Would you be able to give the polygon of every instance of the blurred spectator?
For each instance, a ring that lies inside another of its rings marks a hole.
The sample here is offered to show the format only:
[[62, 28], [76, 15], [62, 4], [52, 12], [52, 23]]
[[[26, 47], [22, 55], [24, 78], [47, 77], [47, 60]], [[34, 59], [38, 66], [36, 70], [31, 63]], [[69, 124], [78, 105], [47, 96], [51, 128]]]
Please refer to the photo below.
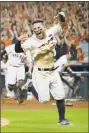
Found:
[[[0, 66], [0, 95], [5, 87], [5, 76], [3, 70], [2, 71]], [[5, 47], [5, 43], [4, 42], [0, 42], [0, 62], [3, 56]], [[1, 61], [0, 64], [1, 66]]]
[[74, 84], [75, 87], [74, 94], [76, 97], [77, 98], [84, 98], [84, 77], [82, 76], [79, 78], [74, 79], [77, 80], [75, 82], [75, 86]]
[[79, 96], [82, 96], [80, 97], [84, 98], [84, 77], [82, 75], [80, 78], [80, 85]]
[[3, 54], [5, 47], [5, 43], [4, 42], [0, 42], [0, 62], [2, 58], [4, 53]]
[[66, 34], [62, 34], [62, 35], [58, 37], [62, 40], [60, 40], [60, 44], [56, 45], [56, 49], [55, 47], [56, 51], [56, 57], [55, 58], [57, 59], [61, 57], [61, 56], [66, 54], [69, 53], [71, 54], [71, 59], [69, 60], [77, 60], [77, 53], [76, 46], [74, 42], [76, 42], [74, 40], [68, 41], [68, 40], [65, 35]]

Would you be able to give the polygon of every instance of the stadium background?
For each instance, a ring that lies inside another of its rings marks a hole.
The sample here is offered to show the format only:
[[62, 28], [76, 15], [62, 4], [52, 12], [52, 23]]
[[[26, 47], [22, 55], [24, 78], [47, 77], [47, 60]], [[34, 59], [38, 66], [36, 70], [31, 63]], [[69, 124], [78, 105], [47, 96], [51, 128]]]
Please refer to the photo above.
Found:
[[[77, 54], [81, 54], [80, 58], [77, 60], [83, 62], [88, 62], [88, 46], [89, 40], [88, 27], [89, 21], [88, 6], [88, 2], [0, 2], [1, 18], [0, 41], [0, 45], [5, 44], [5, 48], [6, 47], [15, 43], [19, 35], [25, 31], [28, 32], [28, 33], [30, 37], [32, 33], [31, 28], [31, 22], [36, 18], [42, 18], [45, 22], [46, 27], [49, 28], [52, 26], [53, 21], [53, 17], [60, 11], [64, 11], [66, 13], [68, 24], [72, 18], [74, 23], [71, 29], [69, 36], [69, 40], [73, 40], [76, 47], [81, 46], [78, 50], [77, 48]], [[53, 110], [57, 107], [53, 106], [52, 107], [51, 100], [47, 105], [43, 105], [39, 104], [33, 97], [33, 100], [29, 101], [25, 101], [25, 103], [19, 106], [16, 102], [17, 101], [5, 100], [7, 99], [2, 99], [1, 105], [2, 113], [1, 111], [1, 116], [6, 118], [10, 120], [10, 124], [2, 128], [2, 132], [72, 132], [88, 132], [88, 114], [87, 110], [88, 106], [88, 102], [86, 100], [82, 102], [73, 102], [73, 106], [67, 109], [67, 115], [70, 120], [74, 123], [74, 126], [70, 127], [60, 127], [55, 124], [56, 123], [57, 115], [56, 117], [57, 111]], [[89, 91], [85, 91], [87, 95], [83, 94], [82, 98], [87, 97], [88, 97]], [[80, 34], [76, 34], [76, 33], [77, 28], [78, 29]], [[77, 97], [81, 96], [79, 92]], [[81, 91], [81, 87], [80, 85], [80, 89]], [[1, 91], [1, 86], [0, 89]], [[6, 110], [9, 109], [8, 111]]]

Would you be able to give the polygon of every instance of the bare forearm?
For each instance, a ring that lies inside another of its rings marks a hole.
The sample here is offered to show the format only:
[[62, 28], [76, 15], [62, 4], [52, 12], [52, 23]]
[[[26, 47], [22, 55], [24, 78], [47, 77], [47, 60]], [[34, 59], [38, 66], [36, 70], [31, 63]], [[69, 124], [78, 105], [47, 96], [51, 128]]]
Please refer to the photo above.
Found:
[[29, 74], [32, 75], [33, 66], [32, 62], [30, 62], [28, 68], [29, 66]]
[[33, 66], [32, 59], [30, 51], [26, 51], [27, 61], [28, 66], [27, 64], [28, 68], [29, 66], [29, 74], [31, 74]]

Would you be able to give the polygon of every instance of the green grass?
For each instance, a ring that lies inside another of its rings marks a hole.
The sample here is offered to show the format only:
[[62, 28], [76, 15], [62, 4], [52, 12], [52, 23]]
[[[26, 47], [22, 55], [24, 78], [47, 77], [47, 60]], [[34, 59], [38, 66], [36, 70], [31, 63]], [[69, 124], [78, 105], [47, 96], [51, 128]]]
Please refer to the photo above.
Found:
[[5, 132], [23, 132], [54, 132], [54, 133], [59, 132], [88, 132], [88, 109], [67, 109], [66, 111], [66, 115], [67, 119], [68, 119], [74, 124], [70, 126], [61, 126], [57, 124], [58, 117], [57, 112], [57, 110], [53, 109], [51, 110], [4, 110], [1, 112], [1, 116], [5, 118], [10, 120], [10, 124], [1, 128], [2, 133]]

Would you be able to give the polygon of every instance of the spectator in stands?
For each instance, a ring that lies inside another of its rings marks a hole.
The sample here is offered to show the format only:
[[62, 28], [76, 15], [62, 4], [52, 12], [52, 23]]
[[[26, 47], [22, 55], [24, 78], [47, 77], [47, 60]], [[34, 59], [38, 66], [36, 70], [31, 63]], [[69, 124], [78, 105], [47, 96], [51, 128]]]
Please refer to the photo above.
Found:
[[[45, 21], [46, 27], [50, 27], [52, 24], [53, 19], [52, 19], [55, 15], [57, 11], [65, 11], [66, 15], [67, 15], [67, 19], [72, 20], [74, 27], [76, 31], [76, 35], [81, 36], [85, 33], [85, 31], [87, 32], [88, 27], [88, 6], [87, 2], [25, 2], [8, 2], [6, 3], [1, 5], [1, 27], [3, 26], [7, 31], [9, 27], [11, 29], [12, 18], [15, 18], [16, 22], [17, 24], [18, 22], [18, 27], [16, 24], [16, 26], [18, 30], [21, 24], [21, 20], [22, 22], [25, 18], [28, 21], [33, 21], [35, 17], [36, 18], [40, 17], [43, 18]], [[88, 38], [88, 34], [86, 36], [86, 38]], [[74, 32], [73, 30], [72, 32]], [[47, 19], [48, 18], [50, 19]]]
[[0, 42], [0, 62], [3, 56], [3, 54], [5, 47], [5, 43], [4, 42]]
[[66, 54], [69, 53], [73, 56], [72, 57], [70, 60], [77, 60], [77, 54], [75, 42], [72, 38], [72, 40], [68, 40], [70, 39], [65, 36], [67, 35], [63, 33], [62, 32], [60, 36], [59, 34], [60, 43], [59, 41], [57, 42], [61, 44], [60, 45], [58, 44], [55, 49], [56, 49], [56, 53], [57, 53], [55, 58], [57, 59], [61, 57], [61, 56]]
[[[2, 70], [0, 70], [0, 95], [2, 92], [3, 88], [5, 88], [5, 78], [4, 74]], [[5, 48], [5, 44], [2, 42], [0, 42], [0, 63], [1, 65], [1, 60], [3, 56], [3, 52]], [[1, 67], [0, 66], [0, 68], [1, 68]]]

